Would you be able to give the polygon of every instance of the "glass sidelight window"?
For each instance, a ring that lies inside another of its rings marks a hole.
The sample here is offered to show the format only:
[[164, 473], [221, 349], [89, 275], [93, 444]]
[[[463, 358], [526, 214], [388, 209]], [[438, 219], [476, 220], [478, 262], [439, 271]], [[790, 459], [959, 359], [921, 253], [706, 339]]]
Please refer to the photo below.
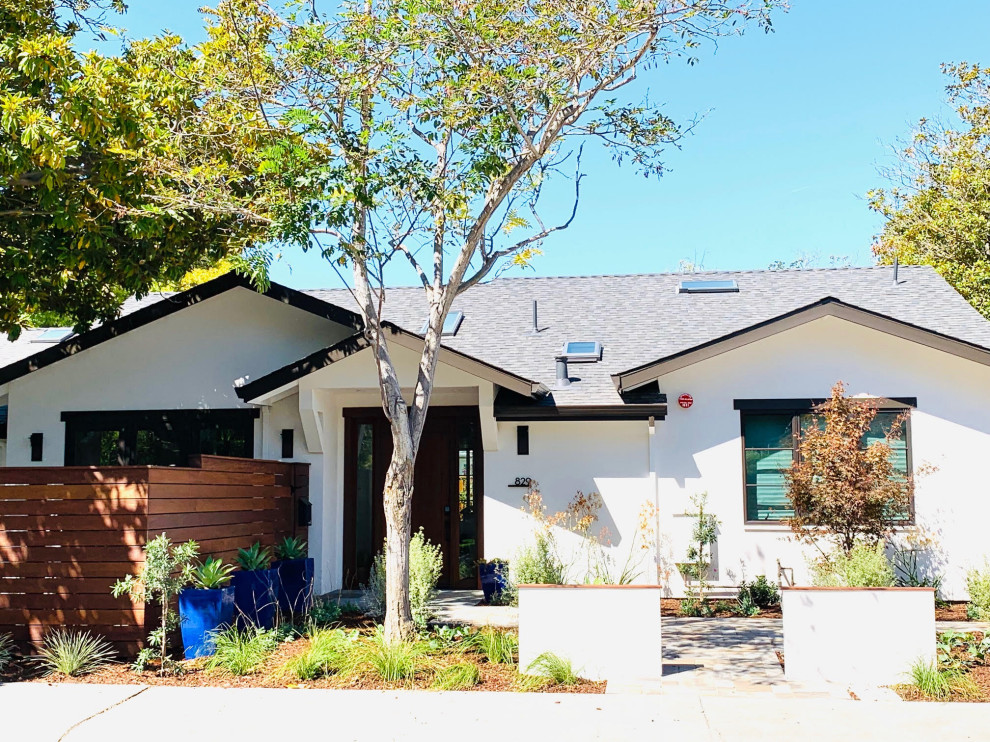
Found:
[[472, 578], [475, 574], [475, 565], [478, 559], [478, 514], [477, 510], [475, 445], [476, 427], [472, 421], [463, 421], [458, 432], [457, 460], [458, 482], [459, 547], [458, 558], [458, 577], [463, 580]]
[[368, 574], [377, 548], [374, 542], [374, 425], [370, 423], [360, 423], [357, 428], [356, 496], [355, 511], [355, 564], [359, 574]]

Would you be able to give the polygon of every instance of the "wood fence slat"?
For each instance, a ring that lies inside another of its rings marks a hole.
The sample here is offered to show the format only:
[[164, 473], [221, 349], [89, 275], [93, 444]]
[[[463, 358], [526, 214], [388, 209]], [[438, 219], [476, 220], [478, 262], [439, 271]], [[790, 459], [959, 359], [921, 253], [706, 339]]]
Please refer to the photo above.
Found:
[[139, 548], [144, 545], [147, 534], [145, 529], [118, 531], [108, 529], [95, 531], [47, 531], [42, 529], [30, 531], [16, 531], [10, 530], [0, 531], [0, 547], [9, 546], [45, 547], [53, 541], [66, 548], [97, 546], [135, 546]]
[[104, 515], [119, 513], [126, 514], [142, 514], [147, 512], [147, 499], [142, 497], [138, 499], [119, 500], [113, 502], [105, 500], [86, 500], [82, 499], [66, 500], [0, 500], [0, 525], [2, 525], [3, 517], [9, 515], [83, 515], [87, 514]]
[[0, 487], [0, 500], [73, 500], [78, 499], [114, 502], [125, 500], [139, 500], [147, 498], [147, 485], [131, 484], [97, 485], [78, 483], [76, 484], [27, 484], [23, 486], [7, 485]]
[[138, 574], [143, 563], [134, 563], [111, 561], [112, 562], [80, 563], [56, 562], [34, 563], [25, 562], [17, 563], [6, 563], [0, 566], [0, 578], [33, 577], [80, 578], [95, 577], [107, 577], [120, 578], [127, 574]]
[[264, 500], [275, 498], [291, 498], [292, 490], [288, 485], [282, 486], [271, 484], [263, 486], [248, 485], [235, 483], [229, 484], [211, 484], [195, 485], [167, 483], [152, 485], [155, 498], [174, 499], [202, 498], [206, 499], [245, 498]]
[[147, 530], [147, 516], [123, 512], [110, 514], [68, 515], [59, 514], [43, 515], [7, 516], [0, 517], [0, 527], [8, 531], [41, 531], [47, 533], [53, 533], [61, 531], [103, 531], [110, 529]]
[[37, 622], [54, 627], [65, 626], [77, 626], [89, 624], [101, 624], [111, 626], [119, 624], [143, 626], [144, 609], [114, 610], [116, 609], [90, 610], [64, 609], [66, 610], [48, 609], [33, 610], [25, 608], [16, 609], [0, 609], [0, 625]]
[[258, 487], [265, 487], [274, 485], [274, 476], [262, 472], [248, 473], [217, 471], [168, 467], [152, 467], [149, 471], [149, 482], [151, 486], [171, 484], [190, 485], [246, 485]]
[[113, 576], [96, 577], [0, 577], [0, 593], [22, 593], [30, 592], [45, 593], [110, 594], [111, 588], [118, 578]]
[[0, 609], [24, 608], [36, 610], [41, 609], [49, 610], [56, 609], [88, 610], [93, 609], [103, 610], [107, 609], [130, 610], [130, 601], [126, 599], [116, 598], [109, 594], [81, 594], [71, 593], [67, 595], [34, 593], [26, 594], [8, 594], [0, 593]]
[[248, 510], [257, 511], [275, 510], [277, 505], [275, 500], [268, 498], [236, 498], [209, 500], [181, 499], [162, 499], [156, 496], [148, 502], [148, 511], [150, 515], [236, 511], [244, 511]]
[[230, 526], [243, 523], [270, 522], [280, 514], [275, 509], [267, 510], [247, 510], [208, 512], [157, 514], [150, 516], [147, 521], [148, 532], [156, 532], [192, 526]]
[[0, 544], [0, 561], [29, 561], [37, 563], [52, 562], [105, 562], [118, 560], [124, 562], [143, 562], [144, 558], [142, 547], [136, 546], [66, 546], [29, 546], [25, 545], [7, 546]]
[[103, 468], [89, 467], [0, 467], [0, 485], [47, 485], [51, 486], [92, 484], [107, 485], [126, 485], [147, 483], [149, 467], [107, 467]]

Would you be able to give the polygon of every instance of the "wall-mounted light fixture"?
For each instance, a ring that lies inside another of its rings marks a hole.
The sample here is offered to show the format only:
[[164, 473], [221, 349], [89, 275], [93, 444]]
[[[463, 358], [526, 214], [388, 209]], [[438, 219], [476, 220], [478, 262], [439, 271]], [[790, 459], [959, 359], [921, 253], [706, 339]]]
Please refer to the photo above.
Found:
[[34, 433], [30, 435], [31, 459], [32, 462], [39, 462], [43, 460], [43, 443], [44, 437], [43, 433]]
[[517, 435], [517, 455], [529, 455], [529, 426], [525, 425], [520, 425], [516, 427]]

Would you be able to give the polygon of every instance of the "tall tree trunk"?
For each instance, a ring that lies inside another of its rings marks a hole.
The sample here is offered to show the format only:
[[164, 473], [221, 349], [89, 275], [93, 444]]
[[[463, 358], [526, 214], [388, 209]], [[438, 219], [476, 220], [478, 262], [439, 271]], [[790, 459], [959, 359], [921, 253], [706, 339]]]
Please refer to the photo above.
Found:
[[409, 583], [410, 571], [409, 546], [411, 535], [411, 502], [414, 486], [414, 458], [407, 455], [396, 446], [386, 475], [384, 489], [384, 505], [387, 543], [385, 556], [386, 570], [385, 619], [384, 625], [385, 635], [389, 642], [405, 640], [413, 634], [414, 628], [409, 597]]

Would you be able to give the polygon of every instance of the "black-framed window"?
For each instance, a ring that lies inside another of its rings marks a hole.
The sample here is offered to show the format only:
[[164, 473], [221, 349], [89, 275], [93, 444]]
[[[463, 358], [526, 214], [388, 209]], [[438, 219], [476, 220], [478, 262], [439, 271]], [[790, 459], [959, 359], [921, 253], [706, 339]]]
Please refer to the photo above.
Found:
[[254, 422], [259, 412], [253, 409], [219, 410], [176, 410], [64, 412], [62, 418], [66, 425], [65, 465], [101, 466], [132, 465], [186, 466], [193, 455], [213, 455], [252, 458], [254, 454]]
[[[742, 410], [741, 415], [744, 462], [745, 516], [747, 522], [776, 522], [786, 520], [794, 515], [792, 504], [788, 498], [784, 472], [797, 457], [801, 431], [812, 425], [815, 418], [808, 410]], [[897, 417], [905, 416], [898, 438], [890, 441], [892, 462], [898, 476], [907, 478], [910, 470], [910, 420], [904, 409], [882, 410], [877, 412], [870, 430], [864, 437], [863, 447], [885, 439]]]

